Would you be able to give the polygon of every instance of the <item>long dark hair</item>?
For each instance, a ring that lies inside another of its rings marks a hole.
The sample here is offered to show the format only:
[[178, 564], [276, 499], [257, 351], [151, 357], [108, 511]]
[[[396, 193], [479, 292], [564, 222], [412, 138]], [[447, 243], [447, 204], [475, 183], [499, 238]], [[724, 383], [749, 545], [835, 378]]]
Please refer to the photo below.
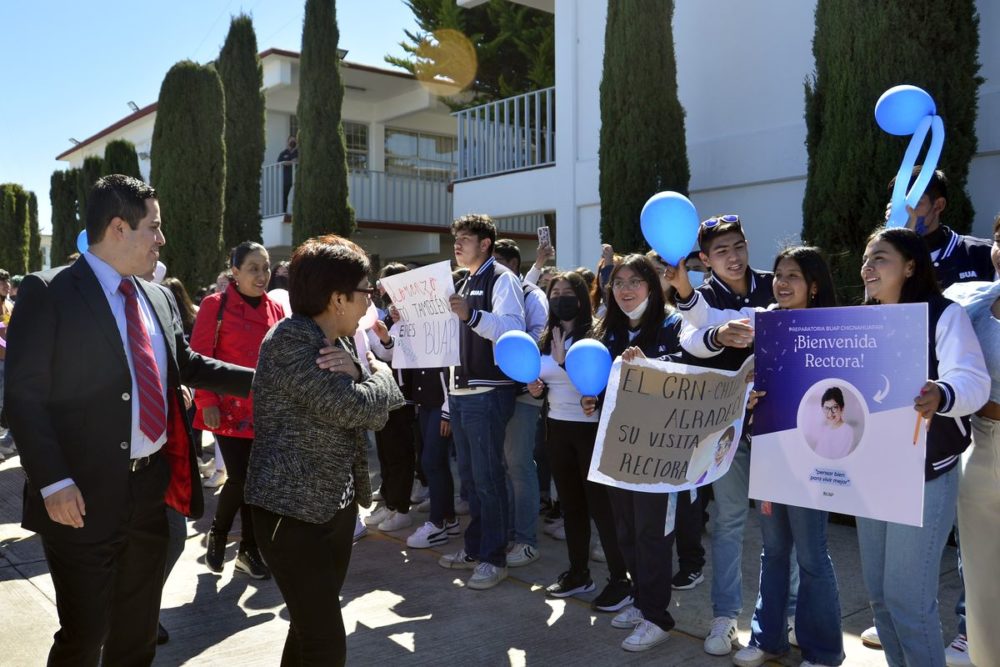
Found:
[[183, 284], [179, 279], [172, 277], [168, 277], [162, 281], [162, 285], [170, 290], [174, 297], [179, 309], [184, 332], [189, 335], [193, 328], [197, 313], [191, 300]]
[[773, 272], [777, 271], [778, 264], [784, 259], [792, 260], [797, 264], [802, 273], [808, 289], [816, 288], [816, 293], [807, 303], [807, 308], [820, 307], [832, 307], [837, 305], [837, 299], [832, 276], [828, 264], [819, 248], [810, 246], [793, 246], [781, 250], [774, 259]]
[[604, 317], [595, 328], [595, 336], [605, 342], [611, 332], [624, 334], [629, 328], [629, 321], [611, 292], [614, 281], [623, 268], [631, 269], [640, 278], [647, 283], [649, 304], [640, 321], [638, 334], [631, 344], [644, 349], [655, 342], [659, 329], [665, 318], [665, 304], [657, 273], [652, 263], [645, 255], [631, 254], [624, 258], [613, 270], [608, 280], [608, 288], [607, 309]]
[[[878, 241], [885, 241], [900, 253], [905, 261], [912, 261], [914, 265], [913, 274], [904, 281], [900, 294], [899, 303], [919, 303], [929, 301], [932, 297], [941, 295], [941, 291], [929, 252], [922, 238], [912, 230], [901, 227], [881, 228], [874, 231], [866, 242], [866, 246]], [[866, 299], [865, 304], [876, 304], [881, 302], [874, 299]]]
[[[593, 325], [593, 321], [589, 297], [585, 280], [580, 274], [574, 271], [556, 274], [550, 281], [546, 295], [548, 299], [556, 283], [562, 280], [568, 282], [580, 304], [580, 310], [574, 321], [574, 325], [570, 335], [575, 342], [591, 336]], [[550, 308], [546, 325], [539, 341], [539, 347], [542, 354], [551, 354], [552, 340], [552, 330], [560, 325], [560, 320]]]

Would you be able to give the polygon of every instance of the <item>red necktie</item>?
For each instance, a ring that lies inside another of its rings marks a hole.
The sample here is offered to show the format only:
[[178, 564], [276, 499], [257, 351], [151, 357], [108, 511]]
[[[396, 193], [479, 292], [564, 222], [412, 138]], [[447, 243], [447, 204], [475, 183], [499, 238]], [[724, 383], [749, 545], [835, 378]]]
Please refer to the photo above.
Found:
[[129, 346], [131, 351], [139, 397], [140, 430], [154, 443], [164, 432], [166, 425], [164, 398], [159, 372], [149, 336], [140, 314], [135, 287], [131, 279], [125, 278], [120, 283], [119, 290], [124, 294]]

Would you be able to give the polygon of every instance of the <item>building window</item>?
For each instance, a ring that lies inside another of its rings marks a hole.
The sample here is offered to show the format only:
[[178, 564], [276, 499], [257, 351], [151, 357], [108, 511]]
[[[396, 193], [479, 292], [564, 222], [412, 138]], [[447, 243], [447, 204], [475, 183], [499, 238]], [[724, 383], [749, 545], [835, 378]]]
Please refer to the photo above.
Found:
[[289, 128], [288, 137], [297, 136], [298, 132], [298, 120], [296, 115], [292, 114], [289, 118]]
[[369, 168], [368, 131], [368, 126], [360, 123], [347, 122], [343, 122], [348, 169], [353, 170], [366, 170]]
[[389, 128], [385, 129], [385, 150], [386, 172], [401, 175], [407, 175], [436, 180], [449, 181], [454, 179], [457, 160], [457, 142], [456, 137]]

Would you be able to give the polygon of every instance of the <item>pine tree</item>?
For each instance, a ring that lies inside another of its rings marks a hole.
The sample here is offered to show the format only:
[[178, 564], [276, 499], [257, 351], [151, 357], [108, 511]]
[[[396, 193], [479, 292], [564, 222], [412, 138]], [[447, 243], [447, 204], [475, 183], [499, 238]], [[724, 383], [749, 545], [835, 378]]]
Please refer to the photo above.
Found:
[[77, 177], [76, 170], [55, 170], [50, 179], [50, 199], [52, 215], [51, 221], [52, 231], [50, 254], [50, 262], [52, 266], [58, 266], [64, 264], [70, 254], [76, 252], [76, 236], [83, 227], [83, 223], [77, 218]]
[[600, 172], [599, 189], [601, 205], [601, 238], [620, 252], [641, 251], [647, 247], [639, 226], [639, 213], [648, 198], [659, 191], [670, 190], [686, 194], [690, 177], [685, 141], [684, 112], [677, 95], [676, 66], [672, 33], [673, 0], [608, 0], [603, 76], [600, 88], [601, 123], [599, 157]]
[[6, 269], [10, 274], [28, 274], [29, 228], [29, 194], [20, 184], [0, 184], [0, 268]]
[[224, 137], [224, 95], [220, 78], [214, 67], [181, 60], [169, 70], [161, 85], [151, 150], [151, 183], [157, 190], [167, 244], [163, 247], [162, 258], [171, 274], [182, 280], [191, 292], [198, 286], [212, 282], [223, 264], [221, 241], [226, 164]]
[[108, 143], [105, 148], [103, 170], [103, 175], [118, 174], [124, 174], [142, 180], [137, 153], [133, 143], [123, 139], [117, 139]]
[[81, 228], [85, 227], [86, 213], [88, 199], [90, 191], [95, 183], [99, 179], [105, 174], [104, 169], [103, 158], [96, 156], [90, 156], [85, 158], [80, 168], [75, 171], [77, 178], [77, 190], [78, 216], [81, 223]]
[[43, 260], [41, 249], [41, 239], [38, 214], [38, 203], [36, 194], [33, 192], [29, 192], [28, 207], [30, 240], [29, 243], [28, 266], [28, 271], [32, 272], [42, 270]]
[[224, 87], [226, 103], [225, 142], [227, 148], [226, 183], [223, 228], [223, 248], [231, 248], [246, 240], [261, 242], [262, 234], [260, 211], [261, 172], [265, 147], [265, 121], [264, 96], [262, 92], [262, 70], [257, 51], [257, 41], [251, 18], [245, 14], [232, 18], [230, 30], [217, 62], [217, 67]]
[[348, 237], [356, 228], [354, 211], [348, 201], [346, 150], [341, 117], [341, 109], [344, 91], [338, 54], [339, 33], [334, 0], [306, 0], [300, 67], [300, 92], [297, 111], [299, 126], [298, 144], [299, 160], [294, 190], [293, 217], [293, 244], [297, 245], [311, 237], [331, 232]]
[[863, 293], [859, 270], [865, 241], [873, 229], [884, 223], [884, 213], [890, 194], [886, 184], [896, 175], [910, 138], [887, 135], [874, 121], [874, 107], [880, 95], [890, 87], [905, 83], [923, 87], [934, 99], [945, 126], [945, 144], [938, 166], [949, 178], [949, 197], [941, 222], [962, 233], [969, 231], [974, 213], [966, 189], [970, 162], [976, 151], [977, 92], [982, 80], [978, 75], [979, 22], [974, 0], [884, 0], [878, 4], [817, 0], [813, 49], [817, 71], [805, 86], [808, 164], [806, 189], [803, 205], [803, 241], [826, 249], [843, 303], [856, 303]]

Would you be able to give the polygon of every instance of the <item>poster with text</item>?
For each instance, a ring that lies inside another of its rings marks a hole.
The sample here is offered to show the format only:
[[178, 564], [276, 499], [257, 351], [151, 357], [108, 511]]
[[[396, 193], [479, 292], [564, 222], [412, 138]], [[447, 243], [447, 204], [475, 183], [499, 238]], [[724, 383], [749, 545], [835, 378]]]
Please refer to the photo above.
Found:
[[724, 371], [665, 361], [640, 359], [625, 364], [619, 357], [613, 364], [597, 434], [588, 479], [602, 484], [636, 491], [662, 493], [682, 491], [710, 483], [728, 471], [740, 440], [748, 390], [748, 378], [753, 370], [753, 359], [749, 358], [739, 371]]
[[756, 389], [767, 392], [754, 409], [750, 478], [750, 498], [917, 526], [922, 525], [926, 428], [912, 404], [928, 376], [928, 319], [926, 303], [898, 305], [808, 309], [759, 313], [756, 319]]
[[393, 368], [435, 368], [459, 365], [458, 317], [450, 310], [449, 297], [455, 293], [451, 273], [450, 262], [443, 261], [380, 279], [380, 284], [386, 291], [399, 314], [399, 319], [392, 327], [390, 331], [395, 341], [392, 363]]

